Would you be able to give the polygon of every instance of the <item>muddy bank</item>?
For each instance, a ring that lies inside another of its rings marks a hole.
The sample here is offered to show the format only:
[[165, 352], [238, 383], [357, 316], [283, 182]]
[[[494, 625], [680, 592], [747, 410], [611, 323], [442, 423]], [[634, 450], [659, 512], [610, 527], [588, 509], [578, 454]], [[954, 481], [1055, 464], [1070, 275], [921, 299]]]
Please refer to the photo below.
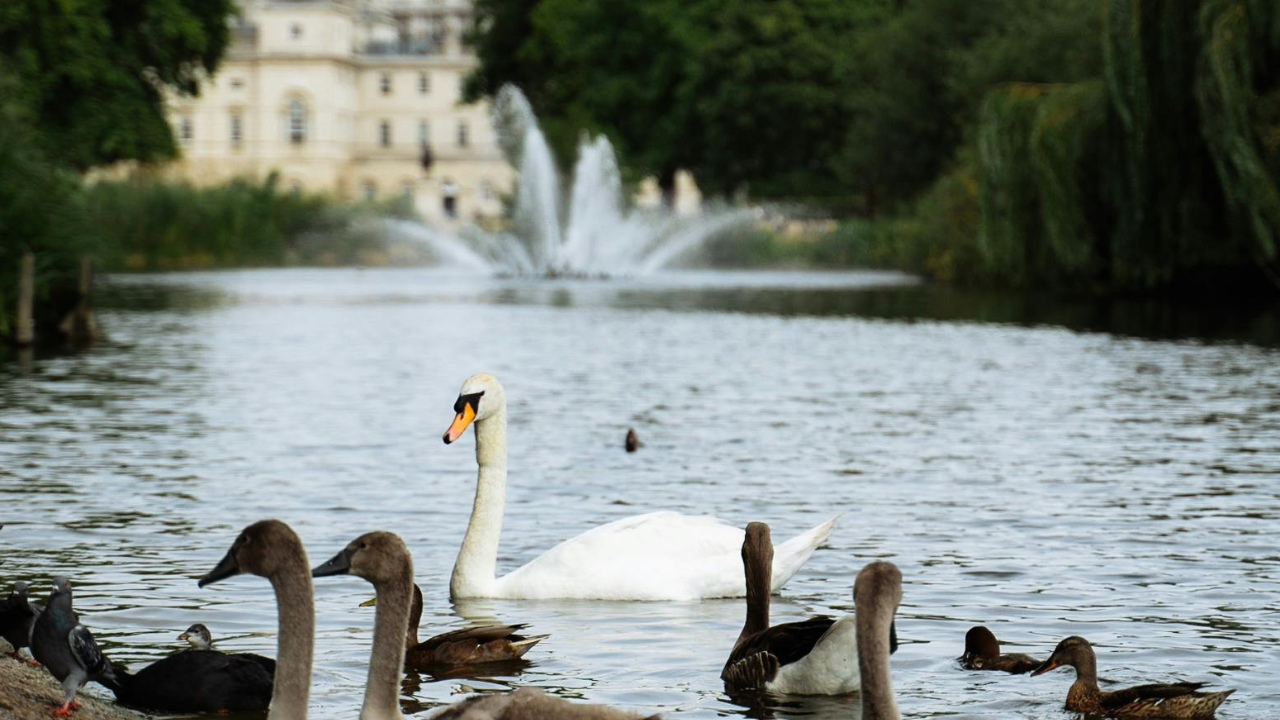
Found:
[[[51, 717], [52, 709], [62, 701], [62, 689], [50, 674], [43, 668], [15, 660], [6, 655], [0, 657], [0, 718], [7, 720], [46, 720]], [[147, 720], [149, 716], [123, 708], [110, 701], [99, 699], [96, 695], [109, 692], [95, 684], [89, 684], [87, 693], [84, 688], [76, 696], [81, 708], [72, 714], [72, 720]], [[7, 653], [12, 648], [0, 639], [0, 649]]]

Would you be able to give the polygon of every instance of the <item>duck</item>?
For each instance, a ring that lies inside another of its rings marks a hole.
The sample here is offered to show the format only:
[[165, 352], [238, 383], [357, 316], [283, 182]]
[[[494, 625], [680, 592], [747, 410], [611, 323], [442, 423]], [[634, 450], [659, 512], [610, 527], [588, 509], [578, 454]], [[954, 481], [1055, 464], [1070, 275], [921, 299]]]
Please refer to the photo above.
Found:
[[746, 617], [744, 625], [722, 670], [721, 677], [730, 695], [751, 691], [764, 691], [783, 694], [834, 695], [856, 692], [859, 686], [855, 616], [836, 618], [818, 616], [803, 621], [769, 626], [769, 587], [773, 555], [769, 525], [754, 521], [746, 527], [741, 551], [746, 591]]
[[858, 661], [861, 690], [860, 694], [861, 720], [900, 720], [891, 680], [890, 657], [896, 644], [895, 614], [902, 601], [902, 573], [896, 565], [887, 561], [875, 561], [863, 567], [855, 579], [854, 592]]
[[[603, 524], [561, 543], [506, 576], [496, 577], [496, 564], [507, 479], [507, 406], [503, 386], [492, 374], [479, 373], [465, 379], [453, 408], [455, 417], [442, 438], [447, 445], [456, 442], [470, 425], [475, 426], [478, 479], [471, 517], [450, 578], [450, 598], [569, 599], [673, 601], [742, 596], [744, 591], [736, 555], [743, 539], [743, 531], [710, 516], [689, 516], [667, 510], [638, 515]], [[770, 588], [775, 592], [791, 578], [829, 535], [838, 515], [778, 546]]]
[[[528, 624], [488, 624], [446, 632], [419, 642], [418, 633], [424, 604], [421, 588], [414, 582], [406, 643], [405, 670], [427, 670], [521, 660], [530, 649], [549, 636], [544, 634], [527, 636], [519, 634]], [[376, 598], [360, 604], [362, 606], [376, 606]]]
[[629, 428], [624, 439], [624, 448], [627, 453], [635, 453], [639, 448], [644, 446], [634, 428]]
[[9, 595], [0, 605], [0, 635], [12, 646], [11, 657], [33, 664], [39, 664], [35, 661], [24, 659], [19, 651], [30, 646], [30, 640], [33, 627], [42, 610], [41, 606], [30, 603], [28, 598], [29, 584], [23, 581], [15, 582]]
[[274, 675], [260, 662], [240, 655], [211, 650], [192, 649], [165, 657], [134, 673], [118, 663], [114, 667], [114, 681], [102, 681], [122, 704], [153, 711], [181, 713], [213, 713], [266, 710], [271, 702]]
[[[210, 630], [203, 623], [194, 623], [184, 632], [178, 635], [177, 639], [184, 641], [193, 649], [222, 652], [213, 647], [213, 638]], [[275, 660], [261, 655], [250, 653], [234, 653], [235, 656], [251, 660], [259, 664], [270, 673], [274, 674], [275, 666]]]
[[1068, 691], [1065, 708], [1070, 711], [1109, 716], [1121, 720], [1202, 720], [1214, 717], [1216, 710], [1235, 689], [1210, 692], [1200, 692], [1206, 683], [1194, 682], [1183, 682], [1143, 685], [1111, 691], [1100, 690], [1098, 685], [1095, 652], [1087, 640], [1078, 636], [1071, 636], [1059, 642], [1052, 655], [1031, 672], [1031, 676], [1038, 676], [1061, 666], [1070, 666], [1076, 669], [1076, 679]]
[[54, 579], [52, 591], [44, 609], [35, 620], [31, 635], [31, 650], [34, 658], [50, 672], [61, 684], [65, 693], [64, 702], [53, 710], [54, 716], [67, 716], [79, 706], [73, 701], [77, 692], [87, 681], [115, 682], [113, 666], [101, 651], [89, 629], [83, 625], [73, 607], [73, 590], [69, 579], [60, 575]]
[[277, 665], [271, 694], [268, 720], [306, 720], [314, 649], [315, 615], [310, 566], [304, 546], [292, 528], [280, 520], [266, 518], [244, 528], [220, 562], [197, 581], [201, 588], [244, 573], [266, 578], [272, 585], [277, 599], [278, 617]]
[[[412, 557], [406, 545], [396, 534], [384, 531], [374, 531], [358, 536], [329, 560], [311, 570], [313, 577], [352, 575], [368, 580], [375, 588], [376, 606], [372, 645], [364, 699], [360, 715], [360, 720], [404, 720], [398, 703], [406, 650], [403, 638], [407, 637], [412, 599]], [[538, 718], [545, 720], [632, 720], [641, 716], [597, 705], [579, 704], [549, 697], [537, 690], [522, 689], [497, 698], [485, 696], [462, 701], [446, 708], [431, 717], [437, 720], [510, 720]]]
[[989, 629], [983, 626], [975, 626], [967, 631], [965, 639], [965, 652], [959, 659], [963, 668], [971, 670], [987, 670], [1007, 672], [1013, 674], [1022, 674], [1032, 671], [1042, 663], [1027, 654], [1000, 654], [1000, 642]]

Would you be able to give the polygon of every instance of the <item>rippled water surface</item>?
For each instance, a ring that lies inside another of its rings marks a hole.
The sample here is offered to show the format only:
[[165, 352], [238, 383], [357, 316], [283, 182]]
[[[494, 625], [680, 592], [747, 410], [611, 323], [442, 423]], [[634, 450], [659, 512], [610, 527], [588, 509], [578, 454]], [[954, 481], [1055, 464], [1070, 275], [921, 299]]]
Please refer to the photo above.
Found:
[[[1222, 718], [1280, 718], [1280, 355], [1274, 314], [1026, 302], [947, 294], [889, 274], [678, 274], [638, 281], [539, 284], [420, 271], [292, 270], [109, 278], [101, 319], [111, 339], [88, 352], [8, 361], [0, 370], [0, 581], [72, 575], [81, 616], [115, 658], [135, 663], [165, 655], [190, 622], [204, 621], [227, 649], [274, 653], [275, 607], [267, 582], [247, 576], [201, 590], [193, 580], [216, 564], [242, 526], [267, 515], [292, 523], [318, 564], [362, 531], [387, 528], [403, 536], [412, 550], [432, 632], [487, 618], [524, 622], [550, 635], [516, 678], [411, 678], [405, 684], [405, 712], [420, 712], [468, 693], [531, 684], [567, 696], [698, 719], [736, 715], [839, 718], [857, 716], [856, 697], [782, 703], [772, 710], [747, 710], [725, 697], [717, 675], [743, 620], [742, 602], [636, 603], [482, 601], [451, 606], [446, 584], [475, 490], [474, 435], [449, 448], [439, 442], [461, 380], [481, 368], [502, 378], [510, 404], [511, 475], [498, 569], [511, 570], [558, 541], [605, 521], [659, 508], [714, 514], [738, 525], [764, 519], [782, 539], [839, 510], [846, 513], [828, 543], [776, 598], [774, 621], [850, 611], [852, 577], [871, 558], [892, 558], [906, 578], [892, 675], [905, 716], [1059, 718], [1071, 672], [1031, 679], [958, 670], [967, 627], [985, 622], [1014, 650], [1044, 655], [1066, 634], [1083, 634], [1098, 646], [1101, 675], [1125, 683], [1187, 678], [1238, 688], [1219, 713]], [[358, 578], [317, 580], [318, 629], [312, 713], [319, 718], [355, 717], [361, 698], [374, 612], [357, 607], [371, 589]], [[633, 456], [621, 451], [623, 433], [633, 425], [647, 445]]]

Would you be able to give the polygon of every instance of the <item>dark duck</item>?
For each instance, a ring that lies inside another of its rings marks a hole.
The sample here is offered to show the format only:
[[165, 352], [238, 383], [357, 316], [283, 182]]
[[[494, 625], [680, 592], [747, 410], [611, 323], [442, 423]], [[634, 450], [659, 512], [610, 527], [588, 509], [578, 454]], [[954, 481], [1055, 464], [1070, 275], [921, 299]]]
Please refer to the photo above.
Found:
[[1070, 666], [1076, 669], [1076, 679], [1069, 689], [1065, 706], [1067, 710], [1096, 715], [1103, 715], [1121, 720], [1204, 720], [1214, 717], [1217, 707], [1235, 690], [1231, 689], [1214, 692], [1200, 692], [1205, 683], [1187, 682], [1143, 685], [1111, 691], [1100, 690], [1097, 682], [1096, 656], [1089, 642], [1082, 637], [1072, 636], [1061, 641], [1049, 658], [1030, 674], [1036, 676], [1061, 666]]
[[[41, 611], [40, 606], [31, 604], [28, 599], [28, 583], [19, 581], [15, 583], [9, 595], [0, 605], [0, 636], [10, 643], [13, 649], [10, 655], [16, 659], [23, 659], [19, 651], [23, 648], [30, 647], [30, 639], [34, 624]], [[39, 664], [34, 661], [27, 660], [31, 664]]]
[[963, 668], [971, 670], [985, 670], [1000, 671], [1016, 674], [1027, 673], [1037, 668], [1042, 662], [1025, 654], [1001, 654], [1000, 643], [992, 632], [984, 626], [975, 626], [968, 631], [965, 638], [965, 652], [959, 659]]
[[178, 637], [193, 645], [191, 649], [168, 656], [132, 673], [119, 664], [114, 665], [115, 681], [102, 683], [114, 692], [118, 701], [131, 706], [157, 711], [186, 713], [199, 712], [205, 713], [266, 710], [272, 696], [275, 661], [258, 655], [227, 653], [212, 649], [212, 636], [204, 625], [196, 624]]
[[81, 624], [73, 606], [71, 582], [63, 576], [54, 579], [53, 589], [44, 610], [35, 621], [31, 636], [31, 650], [33, 655], [61, 684], [65, 692], [64, 702], [53, 711], [55, 715], [66, 716], [79, 706], [73, 701], [76, 693], [87, 681], [97, 681], [108, 685], [116, 681], [111, 664], [102, 653], [88, 628]]

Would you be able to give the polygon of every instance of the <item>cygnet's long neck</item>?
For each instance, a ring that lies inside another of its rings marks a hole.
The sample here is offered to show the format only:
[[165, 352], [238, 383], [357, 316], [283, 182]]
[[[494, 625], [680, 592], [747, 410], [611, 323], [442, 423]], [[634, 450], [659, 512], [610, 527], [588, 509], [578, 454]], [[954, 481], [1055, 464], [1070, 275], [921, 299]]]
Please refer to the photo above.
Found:
[[412, 588], [412, 575], [411, 562], [405, 561], [403, 576], [375, 586], [377, 597], [374, 634], [364, 700], [359, 720], [404, 720], [398, 702], [405, 652], [405, 639], [408, 629]]
[[771, 544], [764, 547], [752, 547], [744, 559], [744, 571], [746, 582], [746, 617], [744, 625], [737, 642], [740, 643], [747, 638], [769, 628], [770, 597], [773, 553]]
[[311, 576], [304, 551], [298, 546], [298, 557], [269, 578], [276, 594], [278, 618], [278, 631], [277, 666], [268, 720], [306, 720], [308, 707], [314, 646], [315, 616]]
[[453, 570], [450, 585], [450, 598], [469, 597], [482, 597], [491, 594], [496, 578], [496, 561], [503, 516], [507, 475], [507, 417], [505, 403], [492, 414], [474, 423], [476, 438], [476, 456], [479, 467], [476, 493], [469, 524]]
[[893, 693], [890, 669], [890, 627], [893, 620], [894, 609], [883, 597], [871, 597], [869, 601], [857, 603], [856, 625], [859, 671], [860, 671], [862, 720], [901, 720]]

